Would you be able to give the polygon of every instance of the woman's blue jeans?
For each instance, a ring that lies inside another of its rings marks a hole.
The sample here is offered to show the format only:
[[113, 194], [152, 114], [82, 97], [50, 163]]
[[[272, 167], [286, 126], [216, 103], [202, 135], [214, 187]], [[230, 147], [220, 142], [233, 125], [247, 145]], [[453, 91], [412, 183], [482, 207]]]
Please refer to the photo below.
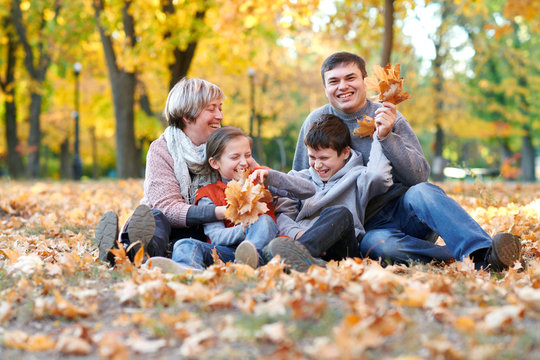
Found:
[[[361, 242], [360, 249], [363, 255], [377, 260], [381, 259], [389, 263], [407, 263], [411, 261], [417, 261], [427, 263], [433, 260], [442, 261], [447, 261], [451, 259], [461, 260], [477, 250], [490, 247], [493, 240], [468, 213], [439, 187], [430, 183], [424, 182], [411, 187], [406, 193], [390, 202], [365, 225], [366, 233]], [[433, 238], [433, 232], [440, 235], [445, 242], [446, 246], [436, 245], [426, 239]]]

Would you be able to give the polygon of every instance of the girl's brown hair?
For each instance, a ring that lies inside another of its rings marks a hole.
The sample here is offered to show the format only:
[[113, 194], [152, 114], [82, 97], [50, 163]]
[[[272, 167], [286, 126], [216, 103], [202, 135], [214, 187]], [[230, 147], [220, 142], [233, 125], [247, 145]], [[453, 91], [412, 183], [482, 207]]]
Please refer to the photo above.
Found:
[[205, 165], [213, 171], [216, 171], [210, 167], [209, 163], [209, 159], [213, 157], [216, 161], [220, 159], [227, 144], [233, 139], [237, 137], [244, 137], [249, 140], [250, 148], [252, 148], [253, 143], [252, 138], [245, 134], [243, 130], [239, 128], [231, 126], [224, 126], [214, 131], [209, 137], [206, 143], [206, 158]]

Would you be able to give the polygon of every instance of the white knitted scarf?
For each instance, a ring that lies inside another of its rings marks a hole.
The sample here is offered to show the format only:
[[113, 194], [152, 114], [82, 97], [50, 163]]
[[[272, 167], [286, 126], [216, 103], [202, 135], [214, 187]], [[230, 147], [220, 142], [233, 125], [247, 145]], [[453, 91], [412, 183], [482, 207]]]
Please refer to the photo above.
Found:
[[165, 129], [165, 139], [167, 143], [168, 150], [174, 161], [174, 170], [175, 176], [179, 184], [180, 191], [186, 203], [193, 204], [196, 191], [201, 187], [215, 181], [215, 176], [204, 167], [206, 152], [206, 144], [204, 143], [196, 147], [189, 138], [182, 130], [175, 127], [170, 126]]

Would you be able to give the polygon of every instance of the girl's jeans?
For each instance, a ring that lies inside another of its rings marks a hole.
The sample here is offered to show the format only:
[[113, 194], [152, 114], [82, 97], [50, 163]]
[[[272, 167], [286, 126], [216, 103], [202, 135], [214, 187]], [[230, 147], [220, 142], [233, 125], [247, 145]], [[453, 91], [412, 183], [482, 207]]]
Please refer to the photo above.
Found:
[[[178, 240], [174, 245], [172, 259], [176, 262], [199, 269], [202, 269], [213, 264], [212, 252], [214, 248], [218, 256], [222, 261], [227, 262], [234, 261], [234, 252], [238, 243], [234, 246], [223, 246], [211, 244], [191, 238]], [[246, 229], [245, 234], [245, 240], [252, 242], [255, 246], [259, 253], [271, 240], [277, 236], [278, 231], [277, 226], [273, 219], [267, 215], [261, 215], [257, 221]]]

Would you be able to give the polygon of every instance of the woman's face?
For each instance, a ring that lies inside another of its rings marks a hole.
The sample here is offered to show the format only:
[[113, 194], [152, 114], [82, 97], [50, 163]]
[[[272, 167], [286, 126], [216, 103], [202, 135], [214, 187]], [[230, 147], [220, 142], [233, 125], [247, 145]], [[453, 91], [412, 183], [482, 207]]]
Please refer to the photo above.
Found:
[[244, 136], [237, 136], [229, 141], [226, 145], [219, 159], [210, 158], [209, 163], [211, 167], [218, 171], [222, 178], [238, 180], [244, 171], [251, 169], [254, 165], [254, 160], [252, 157], [252, 151], [249, 139]]
[[221, 127], [221, 123], [223, 119], [222, 106], [222, 99], [214, 99], [206, 106], [194, 121], [188, 121], [184, 129], [184, 133], [189, 137], [194, 145], [198, 146], [205, 143], [212, 132]]

